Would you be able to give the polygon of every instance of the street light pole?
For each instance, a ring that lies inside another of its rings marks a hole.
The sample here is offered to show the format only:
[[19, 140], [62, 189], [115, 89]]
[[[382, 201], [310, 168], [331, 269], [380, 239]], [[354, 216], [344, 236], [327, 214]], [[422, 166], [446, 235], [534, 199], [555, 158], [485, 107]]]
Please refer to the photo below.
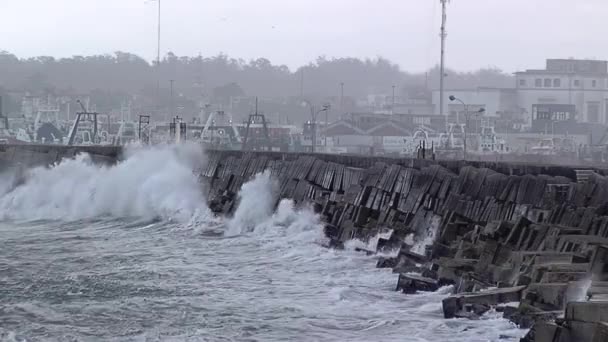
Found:
[[160, 110], [161, 105], [160, 96], [160, 80], [161, 76], [160, 69], [160, 53], [161, 31], [161, 0], [157, 0], [158, 5], [157, 24], [157, 63], [156, 67], [157, 71], [157, 106], [158, 106], [157, 110]]
[[328, 117], [329, 109], [327, 110], [325, 110], [325, 122], [324, 126], [325, 128], [324, 141], [325, 151], [327, 151], [327, 133], [326, 133], [328, 125]]
[[464, 137], [464, 154], [463, 156], [465, 161], [467, 158], [467, 139], [469, 122], [469, 118], [468, 105], [465, 105], [465, 118]]
[[315, 108], [314, 106], [310, 106], [311, 116], [311, 127], [312, 131], [311, 134], [312, 138], [311, 145], [311, 152], [314, 153], [315, 153], [316, 140], [316, 122]]
[[[445, 65], [445, 41], [447, 36], [446, 29], [445, 30], [447, 16], [446, 13], [446, 4], [447, 0], [440, 0], [442, 7], [442, 18], [440, 32], [441, 43], [440, 60], [440, 83], [439, 106], [440, 104], [439, 113], [440, 115], [444, 115], [444, 87]], [[445, 123], [446, 135], [448, 132], [448, 119], [446, 114], [445, 119]]]
[[[449, 99], [451, 101], [456, 101], [462, 104], [464, 108], [465, 112], [465, 126], [463, 132], [464, 137], [463, 142], [463, 155], [465, 161], [467, 158], [467, 143], [468, 127], [469, 123], [470, 115], [468, 108], [468, 105], [465, 103], [460, 99], [450, 94]], [[481, 113], [485, 112], [485, 108], [480, 108], [477, 112], [477, 113]], [[457, 121], [459, 124], [458, 114], [458, 110], [457, 113]]]
[[316, 111], [314, 105], [310, 105], [311, 115], [312, 140], [311, 149], [312, 153], [315, 153], [316, 141], [316, 134], [317, 124], [316, 120], [319, 113], [324, 111], [327, 113], [328, 109], [329, 110], [330, 106], [329, 104], [325, 104], [322, 109]]

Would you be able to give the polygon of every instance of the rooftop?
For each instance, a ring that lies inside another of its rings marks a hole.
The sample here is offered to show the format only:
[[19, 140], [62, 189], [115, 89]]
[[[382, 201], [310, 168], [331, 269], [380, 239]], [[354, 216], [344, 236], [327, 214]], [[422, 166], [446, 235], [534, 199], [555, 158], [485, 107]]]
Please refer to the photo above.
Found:
[[575, 74], [603, 75], [608, 74], [608, 61], [583, 59], [547, 59], [545, 69], [528, 69], [522, 72], [515, 72], [515, 74], [529, 73], [544, 74], [562, 74], [567, 73], [572, 74], [577, 73]]

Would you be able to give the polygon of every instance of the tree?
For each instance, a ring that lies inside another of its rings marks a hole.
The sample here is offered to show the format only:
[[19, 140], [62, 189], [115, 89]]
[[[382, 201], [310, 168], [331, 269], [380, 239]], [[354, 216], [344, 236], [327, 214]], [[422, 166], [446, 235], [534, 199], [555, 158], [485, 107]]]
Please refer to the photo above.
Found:
[[245, 96], [245, 93], [241, 87], [235, 82], [232, 82], [213, 89], [213, 98], [218, 102], [224, 104], [229, 104], [232, 98]]

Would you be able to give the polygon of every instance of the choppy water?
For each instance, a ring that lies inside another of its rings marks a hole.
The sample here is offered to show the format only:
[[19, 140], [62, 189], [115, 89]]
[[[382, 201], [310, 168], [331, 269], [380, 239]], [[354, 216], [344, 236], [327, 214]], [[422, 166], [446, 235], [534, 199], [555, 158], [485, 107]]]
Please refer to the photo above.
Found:
[[[140, 193], [159, 180], [166, 195], [154, 197], [134, 195], [127, 197], [146, 203], [132, 203], [128, 211], [119, 211], [96, 197], [91, 202], [104, 209], [92, 210], [89, 218], [79, 217], [79, 209], [87, 207], [64, 196], [46, 193], [38, 188], [45, 185], [30, 181], [0, 197], [2, 221], [0, 225], [0, 340], [109, 341], [453, 341], [514, 341], [524, 333], [493, 313], [477, 321], [443, 319], [440, 302], [448, 290], [409, 296], [394, 292], [397, 276], [386, 270], [374, 268], [376, 259], [351, 250], [335, 251], [321, 247], [322, 231], [315, 216], [307, 209], [294, 209], [289, 201], [283, 201], [275, 213], [264, 208], [272, 195], [272, 181], [262, 174], [245, 188], [242, 203], [233, 219], [212, 218], [206, 210], [190, 200], [198, 200], [198, 194], [189, 193], [187, 200], [171, 196], [182, 186], [191, 187], [190, 179], [175, 180], [162, 174], [161, 162], [152, 162], [137, 175], [146, 180], [133, 185], [133, 177], [116, 176], [134, 170], [124, 166], [101, 171], [83, 161], [72, 164], [88, 177], [77, 178], [72, 171], [61, 170], [63, 177], [73, 177], [75, 183], [86, 184], [88, 193], [100, 194], [110, 184], [119, 193], [121, 188]], [[162, 164], [176, 163], [165, 168], [173, 170], [188, 166], [178, 157], [168, 163], [163, 151], [149, 151], [148, 159], [163, 154]], [[56, 170], [37, 170], [38, 177], [52, 177]], [[45, 198], [34, 203], [26, 195], [32, 191]], [[116, 179], [95, 180], [90, 178], [99, 172]], [[127, 196], [117, 193], [115, 202]], [[121, 184], [126, 177], [131, 185]]]

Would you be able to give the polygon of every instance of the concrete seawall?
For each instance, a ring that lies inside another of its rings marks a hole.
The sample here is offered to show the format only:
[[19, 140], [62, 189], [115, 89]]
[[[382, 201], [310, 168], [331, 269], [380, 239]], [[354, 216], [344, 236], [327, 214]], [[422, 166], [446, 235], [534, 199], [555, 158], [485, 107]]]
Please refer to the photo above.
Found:
[[[575, 169], [579, 168], [592, 170], [596, 173], [602, 175], [608, 175], [608, 170], [600, 168], [586, 166], [564, 165], [541, 163], [518, 162], [446, 160], [426, 160], [410, 158], [376, 157], [342, 154], [321, 154], [278, 152], [253, 152], [258, 156], [263, 156], [270, 160], [276, 160], [291, 161], [304, 156], [313, 156], [320, 160], [339, 164], [350, 167], [363, 168], [368, 168], [379, 162], [398, 165], [410, 168], [419, 169], [433, 165], [439, 165], [454, 173], [458, 173], [460, 169], [466, 166], [472, 166], [478, 168], [486, 168], [507, 175], [537, 175], [564, 176], [572, 179], [576, 178]], [[18, 145], [10, 144], [0, 145], [0, 167], [15, 165], [35, 166], [50, 165], [64, 158], [71, 158], [80, 153], [88, 153], [95, 162], [106, 163], [115, 163], [122, 155], [122, 146], [79, 146], [23, 144]], [[211, 150], [206, 152], [213, 155], [221, 154], [223, 158], [235, 157], [239, 158], [252, 152], [217, 150]]]
[[104, 164], [111, 164], [116, 162], [121, 154], [122, 148], [118, 146], [75, 146], [53, 145], [31, 145], [23, 144], [21, 145], [0, 145], [0, 169], [18, 166], [24, 166], [26, 167], [50, 165], [60, 161], [64, 158], [72, 158], [80, 153], [85, 153], [89, 154], [94, 162]]

